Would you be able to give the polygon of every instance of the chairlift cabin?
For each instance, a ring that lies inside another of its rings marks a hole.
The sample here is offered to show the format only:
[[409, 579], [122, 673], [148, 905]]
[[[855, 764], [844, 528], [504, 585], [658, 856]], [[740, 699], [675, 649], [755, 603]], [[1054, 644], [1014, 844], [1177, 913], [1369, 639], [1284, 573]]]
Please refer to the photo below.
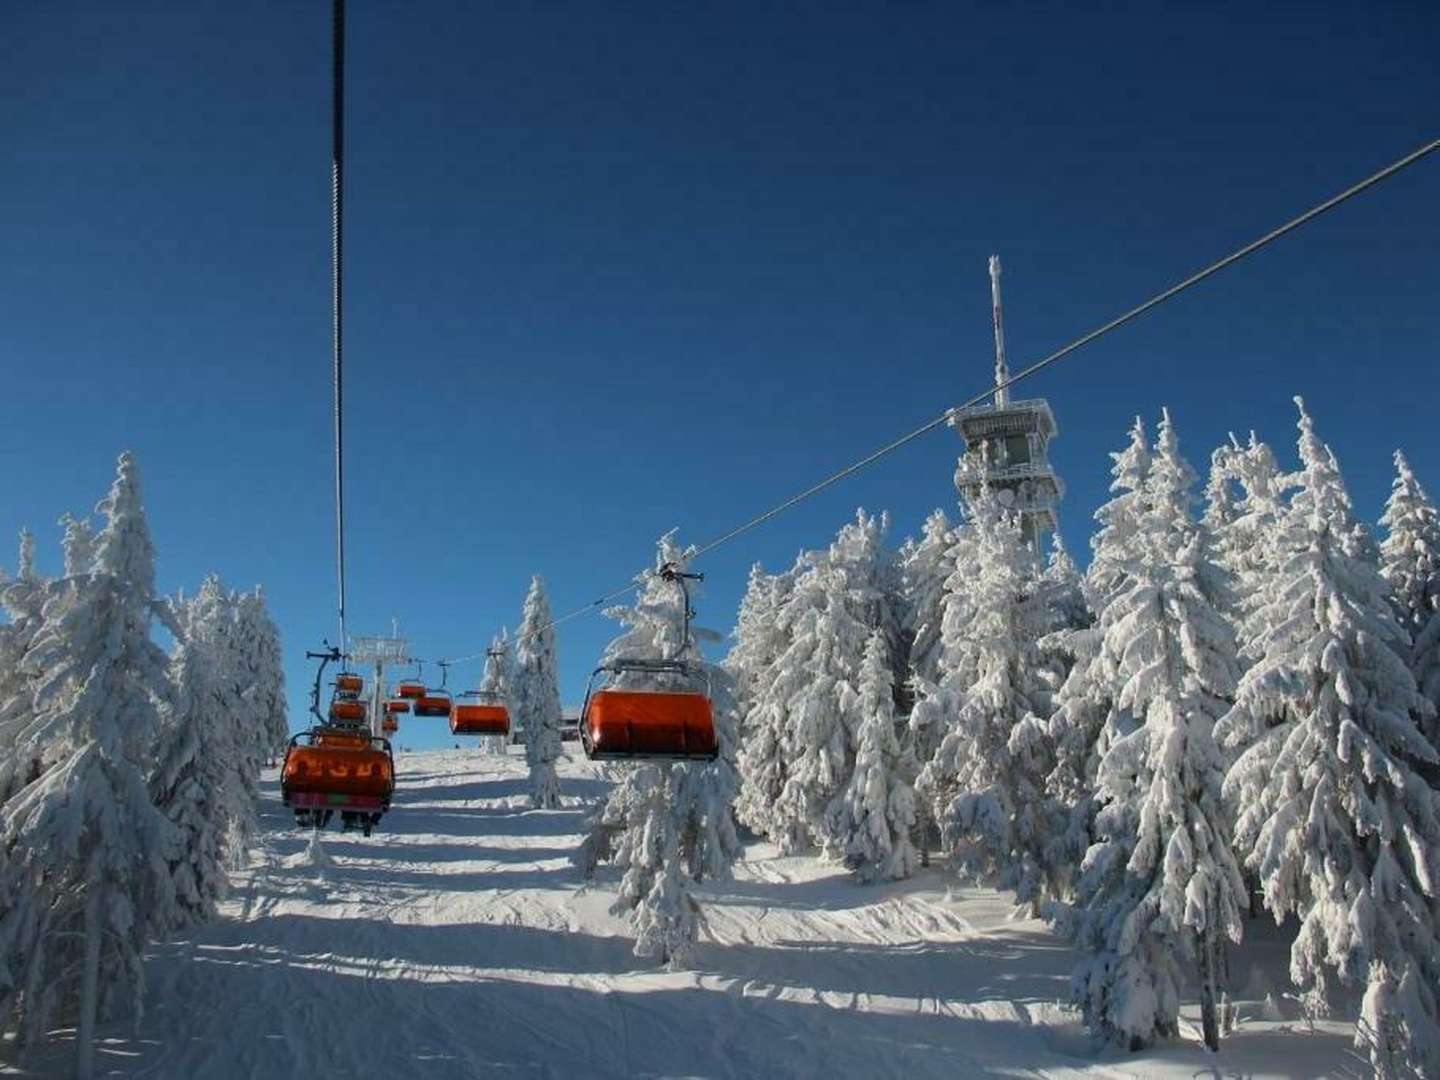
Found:
[[418, 717], [431, 717], [446, 718], [451, 716], [452, 708], [452, 699], [450, 694], [447, 690], [435, 688], [425, 689], [424, 694], [413, 702], [413, 713]]
[[[711, 703], [709, 674], [703, 667], [678, 660], [618, 660], [600, 667], [592, 674], [580, 718], [580, 737], [587, 756], [590, 760], [715, 760], [719, 751]], [[664, 684], [665, 688], [656, 689], [634, 685], [639, 682]], [[594, 690], [597, 677], [606, 679], [600, 690]]]
[[390, 804], [394, 789], [394, 765], [389, 740], [350, 730], [321, 727], [294, 736], [288, 745], [281, 773], [282, 802], [295, 811], [298, 826], [324, 826], [336, 809], [341, 811], [346, 828], [359, 827], [368, 836]]
[[364, 686], [363, 678], [359, 675], [351, 672], [343, 672], [336, 675], [334, 686], [336, 693], [345, 696], [358, 696], [363, 692]]
[[385, 701], [385, 711], [387, 715], [406, 714], [411, 711], [411, 704], [408, 700], [395, 698]]
[[462, 700], [455, 704], [450, 717], [450, 730], [454, 735], [503, 736], [509, 735], [510, 723], [508, 710], [501, 695], [492, 691], [467, 691], [461, 695]]
[[362, 700], [338, 697], [333, 699], [329, 707], [329, 718], [331, 722], [340, 723], [363, 723], [367, 717], [367, 706]]
[[399, 682], [395, 691], [395, 696], [401, 699], [412, 701], [425, 697], [426, 688], [422, 681], [407, 680]]
[[383, 719], [381, 724], [382, 732], [386, 735], [391, 735], [397, 733], [399, 729], [399, 722], [397, 717], [392, 713], [388, 713]]

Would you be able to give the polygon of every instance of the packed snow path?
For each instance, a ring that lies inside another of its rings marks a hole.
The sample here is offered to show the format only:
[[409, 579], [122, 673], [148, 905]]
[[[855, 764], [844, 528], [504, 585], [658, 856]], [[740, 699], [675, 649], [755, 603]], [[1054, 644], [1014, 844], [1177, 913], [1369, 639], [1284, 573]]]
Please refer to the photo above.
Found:
[[[1302, 1025], [1259, 1021], [1259, 1008], [1241, 1006], [1242, 1024], [1217, 1061], [1192, 1044], [1132, 1055], [1094, 1052], [1065, 1001], [1073, 955], [1038, 922], [1011, 920], [1006, 898], [986, 891], [947, 890], [939, 868], [899, 885], [856, 887], [838, 870], [755, 846], [734, 880], [701, 894], [708, 929], [693, 972], [666, 973], [633, 956], [625, 921], [608, 913], [616, 880], [606, 875], [587, 891], [570, 862], [586, 807], [606, 786], [597, 769], [584, 761], [562, 761], [563, 810], [527, 810], [524, 762], [463, 750], [399, 755], [396, 803], [373, 838], [327, 831], [319, 861], [280, 803], [273, 770], [262, 785], [262, 842], [217, 922], [188, 939], [159, 947], [148, 964], [147, 1011], [138, 1032], [112, 1025], [101, 1049], [102, 1072], [132, 1077], [454, 1077], [517, 1075], [545, 1077], [954, 1077], [982, 1075], [1107, 1076], [1284, 1075], [1359, 1075], [1340, 1027], [1314, 1038]], [[61, 1070], [68, 1047], [55, 1046], [54, 1066]]]

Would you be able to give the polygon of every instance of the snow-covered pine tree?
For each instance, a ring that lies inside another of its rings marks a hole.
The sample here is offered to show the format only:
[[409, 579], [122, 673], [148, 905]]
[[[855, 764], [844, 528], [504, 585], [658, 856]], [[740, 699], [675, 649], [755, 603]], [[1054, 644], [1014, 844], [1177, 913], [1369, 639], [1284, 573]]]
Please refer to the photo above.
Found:
[[1382, 967], [1418, 991], [1394, 1004], [1413, 1010], [1403, 1018], [1410, 1031], [1433, 1031], [1437, 1022], [1436, 986], [1440, 986], [1440, 897], [1440, 822], [1436, 799], [1413, 766], [1438, 760], [1415, 721], [1430, 711], [1405, 661], [1406, 637], [1395, 619], [1368, 535], [1361, 532], [1337, 464], [1299, 399], [1300, 486], [1276, 531], [1277, 574], [1257, 611], [1259, 658], [1241, 680], [1235, 705], [1218, 726], [1223, 738], [1243, 750], [1226, 777], [1226, 795], [1238, 805], [1235, 846], [1258, 876], [1266, 906], [1278, 920], [1295, 914], [1302, 924], [1291, 951], [1291, 976], [1314, 1011], [1325, 1009], [1332, 977], [1347, 986], [1363, 985]]
[[943, 509], [936, 508], [927, 518], [920, 538], [909, 540], [902, 546], [899, 557], [904, 604], [903, 632], [909, 643], [910, 669], [918, 679], [932, 684], [938, 681], [944, 612], [945, 584], [954, 570], [953, 553], [953, 527]]
[[[35, 562], [35, 536], [26, 528], [20, 532], [18, 568], [15, 578], [0, 585], [0, 602], [9, 617], [9, 624], [0, 625], [0, 806], [23, 785], [37, 779], [44, 766], [45, 747], [25, 735], [34, 723], [33, 693], [36, 674], [23, 661], [43, 623], [43, 609], [51, 584], [37, 573]], [[29, 747], [28, 752], [20, 750], [22, 744]]]
[[88, 572], [95, 554], [95, 537], [94, 528], [90, 521], [65, 513], [58, 523], [65, 529], [62, 544], [64, 555], [64, 574], [68, 577]]
[[290, 736], [288, 706], [285, 690], [283, 650], [279, 630], [270, 614], [263, 589], [259, 586], [238, 597], [235, 610], [238, 638], [238, 658], [241, 665], [245, 696], [253, 718], [254, 744], [261, 761], [270, 761], [282, 754]]
[[60, 1023], [76, 1024], [76, 1076], [92, 1076], [95, 1022], [124, 1002], [137, 1007], [143, 979], [142, 956], [150, 914], [167, 912], [174, 901], [169, 862], [177, 855], [178, 838], [172, 825], [154, 808], [144, 776], [161, 704], [169, 695], [165, 655], [149, 637], [154, 591], [154, 554], [141, 503], [139, 480], [132, 455], [120, 455], [116, 481], [98, 511], [105, 517], [91, 572], [66, 579], [45, 604], [43, 624], [24, 660], [38, 675], [34, 696], [36, 723], [29, 740], [66, 747], [65, 756], [0, 809], [0, 841], [6, 857], [0, 864], [0, 944], [9, 978], [0, 993], [0, 1020], [26, 1044]]
[[[1440, 711], [1440, 515], [1420, 484], [1402, 451], [1396, 450], [1394, 458], [1397, 475], [1381, 521], [1388, 533], [1381, 547], [1381, 573], [1389, 585], [1397, 618], [1412, 640], [1410, 664], [1421, 693]], [[1440, 747], [1440, 719], [1433, 719], [1426, 733]]]
[[1137, 416], [1130, 432], [1130, 442], [1123, 451], [1112, 453], [1112, 498], [1098, 509], [1094, 516], [1100, 527], [1091, 541], [1092, 559], [1084, 579], [1084, 591], [1091, 610], [1100, 613], [1111, 596], [1125, 587], [1130, 573], [1139, 521], [1145, 510], [1144, 486], [1150, 467], [1150, 450], [1143, 421]]
[[543, 581], [539, 575], [534, 575], [525, 601], [518, 633], [513, 689], [514, 718], [524, 736], [530, 778], [532, 807], [552, 810], [560, 805], [560, 790], [555, 764], [562, 752], [560, 732], [562, 713], [559, 691], [553, 620]]
[[1004, 512], [992, 491], [970, 500], [969, 560], [954, 571], [948, 585], [940, 684], [923, 704], [951, 712], [940, 748], [924, 768], [915, 787], [927, 802], [961, 875], [1016, 891], [1018, 900], [1037, 910], [1052, 893], [1045, 852], [1055, 830], [1054, 806], [1044, 793], [1045, 778], [1053, 766], [1043, 719], [1050, 706], [1048, 690], [1039, 676], [1037, 643], [1044, 618], [1037, 598], [1041, 569], [1014, 516]]
[[853, 769], [860, 719], [855, 689], [865, 646], [872, 631], [879, 631], [892, 651], [900, 645], [899, 577], [893, 555], [884, 547], [888, 516], [869, 516], [862, 509], [795, 584], [796, 602], [788, 605], [784, 624], [793, 644], [777, 662], [785, 673], [768, 690], [782, 731], [781, 750], [786, 762], [786, 780], [773, 809], [769, 835], [788, 851], [809, 842], [819, 843], [825, 856], [838, 861], [844, 857], [844, 841], [830, 832], [830, 804], [845, 791]]
[[[1100, 526], [1091, 540], [1092, 562], [1082, 581], [1081, 590], [1093, 615], [1091, 625], [1051, 632], [1040, 642], [1044, 654], [1063, 653], [1069, 663], [1068, 672], [1056, 693], [1047, 728], [1055, 763], [1046, 781], [1047, 794], [1065, 808], [1065, 826], [1056, 832], [1047, 862], [1052, 868], [1078, 867], [1091, 842], [1099, 763], [1112, 741], [1136, 726], [1128, 711], [1115, 708], [1123, 680], [1103, 649], [1108, 604], [1132, 575], [1145, 499], [1144, 486], [1149, 474], [1151, 453], [1142, 419], [1136, 417], [1126, 449], [1112, 453], [1112, 498], [1093, 515]], [[1071, 929], [1062, 911], [1055, 910], [1063, 929]], [[1057, 880], [1056, 885], [1063, 897], [1069, 886]]]
[[174, 697], [164, 712], [154, 752], [155, 768], [148, 781], [156, 806], [176, 828], [181, 839], [180, 852], [171, 862], [176, 904], [171, 908], [150, 915], [157, 935], [211, 920], [229, 882], [224, 867], [226, 842], [236, 810], [248, 819], [250, 794], [243, 789], [237, 793], [234, 766], [237, 739], [246, 716], [234, 694], [233, 681], [228, 675], [231, 608], [225, 591], [213, 574], [177, 615], [183, 632], [169, 663]]
[[1231, 849], [1231, 828], [1222, 799], [1223, 763], [1212, 732], [1234, 691], [1238, 673], [1234, 635], [1217, 607], [1221, 575], [1208, 557], [1204, 534], [1192, 516], [1194, 473], [1181, 456], [1173, 425], [1165, 412], [1143, 491], [1144, 499], [1124, 584], [1105, 607], [1103, 652], [1122, 682], [1115, 704], [1137, 718], [1140, 726], [1109, 744], [1099, 764], [1095, 842], [1086, 854], [1077, 883], [1077, 939], [1094, 953], [1076, 970], [1075, 991], [1092, 1031], [1134, 1050], [1177, 1033], [1179, 997], [1187, 965], [1199, 965], [1205, 1042], [1217, 1050], [1225, 938], [1238, 942], [1245, 887]]
[[737, 758], [739, 790], [735, 806], [736, 819], [759, 831], [783, 785], [783, 763], [779, 758], [780, 732], [775, 726], [773, 712], [765, 704], [765, 688], [774, 677], [773, 665], [789, 644], [781, 625], [781, 614], [792, 592], [795, 572], [770, 575], [757, 563], [752, 567], [738, 615], [733, 647], [723, 664], [735, 688], [737, 709], [740, 717]]
[[844, 796], [833, 805], [830, 832], [844, 844], [845, 862], [860, 882], [902, 879], [911, 875], [920, 859], [910, 837], [916, 823], [915, 797], [910, 781], [916, 767], [906, 759], [896, 734], [893, 670], [882, 633], [871, 632], [858, 678], [859, 744], [854, 771]]
[[[720, 753], [715, 761], [667, 764], [649, 763], [626, 766], [618, 782], [588, 824], [589, 835], [579, 857], [587, 877], [599, 862], [613, 862], [624, 870], [615, 913], [629, 912], [636, 932], [635, 955], [654, 958], [673, 969], [685, 967], [698, 930], [698, 909], [691, 895], [692, 885], [708, 877], [726, 877], [741, 849], [734, 829], [732, 808], [737, 786], [735, 767], [737, 713], [728, 672], [703, 660], [697, 641], [718, 636], [688, 624], [682, 587], [662, 573], [667, 567], [683, 568], [691, 552], [678, 546], [673, 530], [658, 541], [655, 570], [639, 574], [636, 604], [609, 608], [606, 613], [625, 627], [606, 649], [602, 665], [631, 660], [685, 660], [708, 675], [713, 713]], [[630, 671], [617, 674], [616, 686], [635, 689], [692, 690], [691, 681], [669, 673]]]
[[1264, 633], [1263, 621], [1256, 623], [1256, 609], [1269, 594], [1277, 571], [1276, 530], [1285, 511], [1287, 494], [1294, 485], [1294, 479], [1281, 471], [1272, 448], [1252, 433], [1243, 449], [1233, 438], [1229, 463], [1241, 487], [1242, 497], [1234, 506], [1234, 518], [1213, 543], [1217, 562], [1230, 577], [1232, 604], [1229, 616], [1236, 627], [1241, 659], [1246, 666], [1258, 656], [1256, 639]]
[[[482, 679], [478, 689], [484, 694], [497, 695], [500, 701], [505, 703], [507, 710], [513, 711], [511, 704], [511, 690], [513, 661], [508, 631], [502, 627], [493, 637], [487, 653]], [[502, 736], [486, 736], [482, 747], [484, 752], [492, 754], [505, 754], [509, 738]]]

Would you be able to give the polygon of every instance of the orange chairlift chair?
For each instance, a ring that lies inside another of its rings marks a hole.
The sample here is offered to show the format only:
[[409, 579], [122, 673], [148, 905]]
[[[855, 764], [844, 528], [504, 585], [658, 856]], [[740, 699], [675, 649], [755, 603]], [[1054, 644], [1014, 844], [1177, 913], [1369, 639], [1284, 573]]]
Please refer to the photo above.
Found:
[[[343, 658], [338, 649], [330, 646], [324, 653], [307, 653], [307, 657], [321, 661], [311, 693], [311, 711], [318, 723], [308, 731], [291, 738], [281, 770], [281, 787], [284, 804], [293, 809], [299, 826], [325, 828], [336, 810], [341, 811], [344, 828], [359, 828], [368, 836], [389, 806], [394, 789], [394, 764], [389, 740], [371, 735], [353, 722], [338, 726], [325, 720], [319, 709], [320, 691], [325, 665]], [[330, 708], [348, 703], [337, 695]], [[365, 716], [363, 703], [349, 702], [361, 705], [361, 720]]]
[[413, 701], [413, 713], [418, 717], [430, 717], [447, 718], [451, 716], [453, 704], [451, 693], [445, 688], [448, 681], [448, 663], [440, 660], [439, 665], [442, 670], [442, 680], [440, 688], [426, 688], [421, 696]]
[[387, 736], [397, 733], [399, 729], [399, 721], [396, 715], [388, 713], [383, 717], [381, 726], [383, 734]]
[[510, 721], [507, 707], [501, 695], [493, 691], [471, 690], [460, 695], [461, 700], [455, 703], [450, 719], [450, 729], [453, 735], [506, 736], [510, 730]]
[[[580, 717], [580, 738], [587, 757], [593, 760], [714, 760], [719, 750], [712, 709], [710, 676], [704, 665], [675, 658], [671, 659], [618, 659], [597, 668], [590, 678]], [[688, 646], [691, 611], [686, 580], [702, 579], [703, 575], [683, 573], [672, 563], [657, 571], [666, 579], [677, 583], [682, 592], [684, 619], [681, 648]], [[606, 682], [596, 691], [596, 679], [603, 675]]]

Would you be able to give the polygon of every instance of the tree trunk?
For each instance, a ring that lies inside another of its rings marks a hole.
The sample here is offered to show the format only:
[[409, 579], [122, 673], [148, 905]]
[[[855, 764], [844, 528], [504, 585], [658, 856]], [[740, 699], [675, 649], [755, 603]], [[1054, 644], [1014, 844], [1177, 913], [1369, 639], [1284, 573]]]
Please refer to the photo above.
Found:
[[1200, 938], [1202, 1024], [1205, 1044], [1210, 1051], [1218, 1051], [1220, 1039], [1219, 1030], [1217, 980], [1218, 976], [1217, 965], [1216, 932], [1212, 921], [1201, 933]]
[[102, 927], [102, 891], [98, 882], [93, 877], [89, 883], [84, 916], [84, 950], [76, 1041], [76, 1066], [75, 1073], [77, 1080], [91, 1080], [94, 1074], [94, 1037], [98, 1007], [99, 987], [99, 973]]

